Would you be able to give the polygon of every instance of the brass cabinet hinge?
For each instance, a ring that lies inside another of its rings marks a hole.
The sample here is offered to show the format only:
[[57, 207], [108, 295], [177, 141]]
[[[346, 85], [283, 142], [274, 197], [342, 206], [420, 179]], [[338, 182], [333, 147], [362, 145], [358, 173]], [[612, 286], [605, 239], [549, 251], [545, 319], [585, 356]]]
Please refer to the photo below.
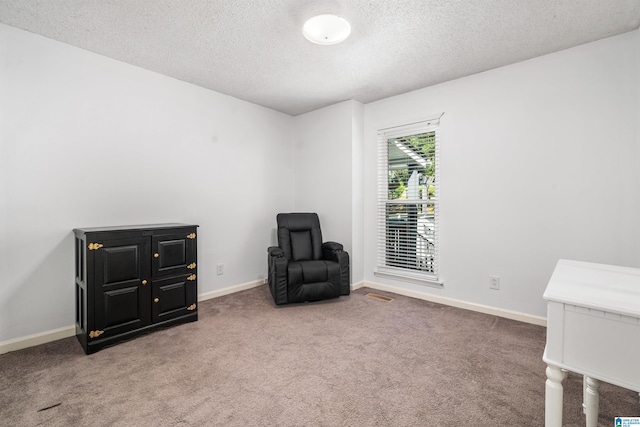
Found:
[[91, 250], [96, 250], [103, 247], [103, 244], [97, 243], [91, 243], [88, 245], [88, 249]]
[[196, 263], [192, 263], [190, 264], [185, 268], [190, 269], [195, 269], [196, 267]]
[[194, 274], [192, 274], [188, 276], [186, 280], [192, 281], [196, 280], [196, 275]]
[[187, 310], [192, 311], [196, 309], [196, 305], [195, 303], [193, 304], [188, 307], [187, 306]]
[[196, 233], [191, 233], [186, 236], [186, 237], [190, 239], [195, 239], [196, 237]]
[[97, 330], [95, 331], [90, 331], [89, 336], [91, 338], [96, 338], [105, 333], [104, 332], [103, 330]]

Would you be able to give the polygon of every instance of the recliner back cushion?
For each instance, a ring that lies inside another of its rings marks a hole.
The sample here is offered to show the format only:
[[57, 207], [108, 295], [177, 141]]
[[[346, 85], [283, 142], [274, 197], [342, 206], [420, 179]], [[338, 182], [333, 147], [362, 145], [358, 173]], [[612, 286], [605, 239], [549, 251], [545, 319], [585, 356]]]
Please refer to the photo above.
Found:
[[278, 246], [284, 251], [286, 259], [301, 260], [315, 260], [322, 259], [322, 237], [318, 215], [314, 213], [279, 213], [277, 217], [278, 231], [277, 229]]
[[313, 259], [313, 252], [312, 247], [311, 234], [310, 230], [306, 230], [302, 231], [290, 231], [290, 237], [292, 252], [292, 259], [296, 261], [311, 260]]

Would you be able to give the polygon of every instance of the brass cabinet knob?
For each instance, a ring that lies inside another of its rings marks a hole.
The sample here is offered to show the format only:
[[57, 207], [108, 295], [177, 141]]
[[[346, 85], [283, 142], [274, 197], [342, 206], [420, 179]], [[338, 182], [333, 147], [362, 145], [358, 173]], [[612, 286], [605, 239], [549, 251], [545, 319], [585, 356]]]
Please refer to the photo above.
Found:
[[147, 280], [142, 280], [142, 285], [146, 285], [148, 283]]
[[158, 258], [159, 257], [159, 253], [155, 253], [153, 256], [155, 257], [153, 258]]
[[155, 298], [154, 301], [156, 303], [160, 302], [159, 301], [159, 298]]

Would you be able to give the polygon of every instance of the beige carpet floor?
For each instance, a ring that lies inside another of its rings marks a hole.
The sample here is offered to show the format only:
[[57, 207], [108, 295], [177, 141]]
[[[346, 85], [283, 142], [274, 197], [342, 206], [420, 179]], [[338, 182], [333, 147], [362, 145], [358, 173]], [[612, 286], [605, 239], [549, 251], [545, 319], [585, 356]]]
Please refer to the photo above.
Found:
[[[544, 426], [545, 366], [541, 359], [545, 341], [545, 328], [364, 288], [347, 297], [318, 303], [275, 307], [265, 285], [249, 290], [199, 303], [198, 322], [162, 329], [110, 347], [87, 357], [74, 337], [10, 353], [0, 355], [0, 426], [488, 426]], [[637, 393], [602, 383], [600, 406], [600, 426], [612, 426], [614, 416], [640, 416]], [[576, 374], [565, 380], [564, 426], [584, 426], [581, 404], [582, 381]], [[365, 296], [369, 291], [389, 296], [395, 301], [385, 302]]]

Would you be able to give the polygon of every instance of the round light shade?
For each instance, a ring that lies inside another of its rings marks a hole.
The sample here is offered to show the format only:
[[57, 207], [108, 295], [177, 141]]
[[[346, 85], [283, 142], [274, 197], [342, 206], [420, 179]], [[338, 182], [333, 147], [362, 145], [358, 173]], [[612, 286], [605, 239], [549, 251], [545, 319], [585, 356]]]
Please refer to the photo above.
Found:
[[325, 14], [316, 16], [310, 19], [304, 24], [302, 32], [305, 37], [310, 41], [317, 44], [328, 45], [339, 43], [345, 40], [349, 35], [351, 31], [351, 26], [345, 19], [331, 14]]

